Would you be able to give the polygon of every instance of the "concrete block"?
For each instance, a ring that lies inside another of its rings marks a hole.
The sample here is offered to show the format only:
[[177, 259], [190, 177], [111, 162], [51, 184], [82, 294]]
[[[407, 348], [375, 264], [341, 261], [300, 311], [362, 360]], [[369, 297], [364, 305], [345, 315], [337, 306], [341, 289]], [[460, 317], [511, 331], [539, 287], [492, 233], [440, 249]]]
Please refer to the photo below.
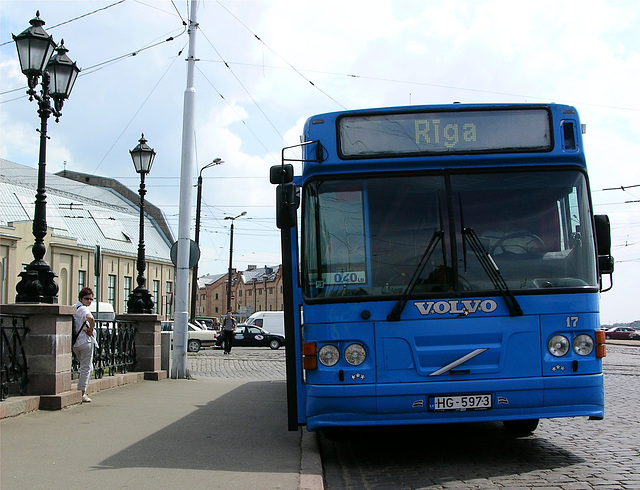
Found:
[[167, 372], [163, 370], [159, 371], [148, 371], [144, 373], [144, 379], [146, 380], [157, 381], [165, 379], [167, 379]]
[[82, 396], [80, 391], [68, 391], [55, 395], [46, 395], [40, 396], [40, 401], [39, 408], [42, 410], [59, 410], [75, 404], [81, 403]]
[[0, 419], [11, 417], [38, 410], [40, 398], [39, 396], [10, 396], [2, 402], [0, 402]]

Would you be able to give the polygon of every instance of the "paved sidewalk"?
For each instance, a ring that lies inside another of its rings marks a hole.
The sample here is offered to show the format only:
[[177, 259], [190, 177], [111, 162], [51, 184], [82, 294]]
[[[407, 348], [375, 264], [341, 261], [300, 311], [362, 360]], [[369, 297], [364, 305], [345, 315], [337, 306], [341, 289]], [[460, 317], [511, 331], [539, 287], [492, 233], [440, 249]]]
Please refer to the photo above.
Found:
[[287, 432], [285, 382], [211, 378], [199, 378], [194, 380], [145, 381], [91, 394], [93, 401], [58, 411], [39, 411], [0, 420], [0, 488], [15, 489], [63, 488], [68, 489], [114, 488], [159, 489], [167, 488], [276, 489], [322, 489], [322, 471], [315, 436], [302, 429], [297, 432]]

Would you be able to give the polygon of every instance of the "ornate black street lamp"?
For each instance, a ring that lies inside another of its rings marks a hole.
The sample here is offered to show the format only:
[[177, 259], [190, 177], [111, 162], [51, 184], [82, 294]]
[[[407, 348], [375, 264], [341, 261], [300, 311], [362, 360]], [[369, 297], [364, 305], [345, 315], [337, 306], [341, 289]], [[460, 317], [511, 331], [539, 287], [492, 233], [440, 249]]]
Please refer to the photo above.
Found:
[[227, 216], [223, 219], [227, 220], [231, 220], [230, 237], [230, 243], [229, 264], [228, 271], [227, 294], [227, 311], [231, 311], [231, 296], [232, 274], [232, 267], [233, 245], [234, 221], [238, 218], [247, 215], [246, 211], [243, 212], [235, 217]]
[[[200, 223], [202, 192], [202, 172], [206, 169], [224, 163], [224, 161], [219, 158], [215, 158], [214, 160], [200, 169], [199, 176], [197, 182], [197, 203], [195, 229], [195, 243], [199, 246]], [[195, 318], [196, 312], [196, 302], [198, 291], [198, 284], [197, 280], [198, 276], [198, 262], [196, 262], [192, 269], [192, 291], [190, 315], [192, 322]]]
[[134, 314], [153, 313], [154, 302], [149, 292], [145, 286], [146, 281], [144, 274], [146, 267], [144, 237], [144, 197], [146, 193], [145, 186], [145, 176], [150, 172], [155, 156], [155, 151], [146, 144], [147, 141], [142, 134], [139, 144], [130, 152], [136, 172], [140, 174], [140, 186], [139, 190], [140, 204], [139, 243], [138, 247], [137, 266], [138, 275], [137, 280], [138, 285], [130, 294], [127, 304], [127, 311]]
[[[34, 260], [18, 275], [22, 278], [16, 286], [16, 303], [57, 303], [58, 286], [53, 279], [57, 276], [44, 260], [46, 249], [44, 238], [47, 233], [46, 210], [46, 189], [45, 184], [46, 162], [47, 121], [52, 113], [58, 123], [64, 102], [69, 96], [80, 71], [76, 64], [65, 54], [69, 51], [64, 47], [64, 40], [58, 46], [42, 27], [45, 23], [39, 16], [38, 10], [35, 18], [30, 21], [31, 26], [17, 36], [12, 35], [16, 44], [21, 70], [27, 76], [29, 101], [36, 99], [38, 103], [38, 112], [41, 119], [38, 175], [38, 184], [32, 229], [35, 240], [32, 250]], [[40, 95], [35, 89], [41, 76], [42, 78]], [[50, 102], [53, 98], [53, 108]], [[58, 52], [52, 57], [54, 51]]]

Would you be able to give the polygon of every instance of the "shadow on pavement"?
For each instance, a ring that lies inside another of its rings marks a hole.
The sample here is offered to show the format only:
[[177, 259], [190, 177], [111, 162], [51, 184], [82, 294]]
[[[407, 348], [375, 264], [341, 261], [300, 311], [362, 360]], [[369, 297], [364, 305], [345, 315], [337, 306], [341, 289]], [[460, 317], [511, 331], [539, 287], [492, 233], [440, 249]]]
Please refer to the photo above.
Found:
[[160, 468], [210, 470], [241, 472], [297, 473], [299, 469], [300, 432], [288, 432], [286, 420], [285, 382], [248, 382], [205, 404], [198, 406], [197, 410], [158, 431], [103, 460], [93, 469], [148, 468]]
[[388, 427], [382, 428], [357, 428], [332, 431], [321, 431], [318, 439], [328, 488], [348, 488], [358, 481], [366, 489], [368, 484], [381, 485], [385, 488], [412, 488], [522, 474], [537, 470], [551, 470], [584, 462], [581, 458], [555, 445], [548, 440], [531, 435], [521, 438], [511, 436], [503, 430], [501, 423], [483, 423], [479, 424], [464, 424]]

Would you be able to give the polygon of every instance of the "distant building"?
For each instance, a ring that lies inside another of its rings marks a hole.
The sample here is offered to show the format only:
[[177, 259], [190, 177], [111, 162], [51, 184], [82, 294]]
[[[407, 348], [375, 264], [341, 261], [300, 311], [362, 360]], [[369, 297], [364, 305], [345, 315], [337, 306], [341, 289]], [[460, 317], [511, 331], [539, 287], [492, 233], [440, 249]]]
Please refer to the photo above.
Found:
[[[139, 217], [138, 194], [112, 179], [73, 172], [47, 174], [46, 180], [48, 233], [45, 238], [46, 252], [44, 259], [58, 276], [56, 280], [59, 287], [58, 304], [74, 304], [79, 291], [84, 286], [92, 287], [100, 301], [111, 303], [117, 313], [125, 313], [129, 294], [137, 285], [136, 261], [139, 237]], [[0, 287], [0, 304], [14, 303], [19, 272], [34, 259], [31, 250], [34, 241], [32, 226], [37, 180], [37, 169], [0, 159], [0, 261], [2, 272]], [[173, 316], [171, 300], [174, 291], [175, 268], [170, 259], [170, 250], [174, 239], [163, 213], [151, 203], [145, 201], [145, 226], [146, 286], [155, 301], [155, 312], [169, 319]], [[100, 279], [96, 279], [94, 253], [99, 244], [101, 251]]]
[[198, 295], [196, 302], [195, 315], [198, 317], [209, 317], [220, 318], [224, 313], [222, 310], [226, 304], [226, 299], [223, 303], [222, 294], [226, 293], [225, 287], [228, 273], [222, 273], [214, 275], [206, 275], [198, 278]]
[[[246, 271], [240, 272], [233, 269], [231, 276], [231, 309], [241, 319], [245, 319], [256, 311], [280, 311], [284, 310], [281, 266], [265, 266], [260, 268], [251, 264]], [[198, 280], [199, 290], [196, 302], [196, 316], [211, 317], [219, 318], [226, 313], [228, 277], [228, 273], [202, 276]]]

